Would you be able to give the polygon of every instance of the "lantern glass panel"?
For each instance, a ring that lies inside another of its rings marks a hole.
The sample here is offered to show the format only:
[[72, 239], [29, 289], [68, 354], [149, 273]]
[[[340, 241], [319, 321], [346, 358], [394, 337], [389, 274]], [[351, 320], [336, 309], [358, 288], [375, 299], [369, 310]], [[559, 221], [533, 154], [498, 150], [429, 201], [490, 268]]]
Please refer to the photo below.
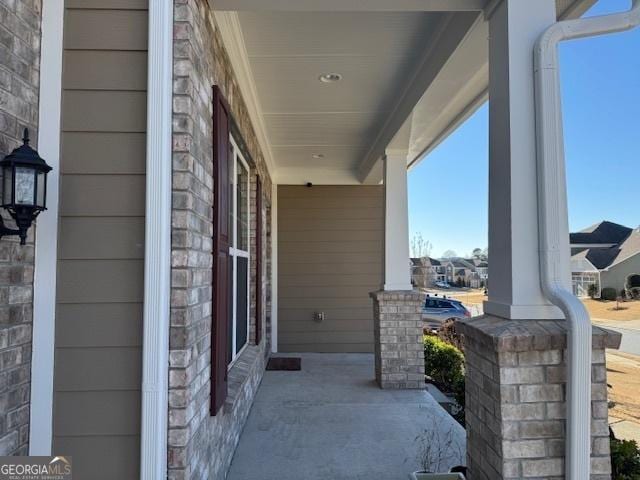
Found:
[[46, 181], [46, 173], [40, 171], [37, 174], [37, 182], [36, 186], [37, 192], [37, 200], [36, 204], [38, 207], [45, 208]]
[[8, 205], [12, 203], [12, 198], [13, 168], [11, 167], [5, 167], [3, 170], [3, 189], [2, 202], [4, 205]]
[[22, 205], [34, 205], [36, 180], [35, 172], [32, 168], [20, 167], [15, 167], [15, 203]]

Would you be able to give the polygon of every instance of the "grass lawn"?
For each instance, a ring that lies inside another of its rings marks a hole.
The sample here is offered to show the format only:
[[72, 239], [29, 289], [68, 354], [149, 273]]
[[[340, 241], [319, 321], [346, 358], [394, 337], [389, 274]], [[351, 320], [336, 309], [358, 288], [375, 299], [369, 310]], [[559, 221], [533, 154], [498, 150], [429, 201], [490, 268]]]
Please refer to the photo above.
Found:
[[430, 288], [423, 290], [430, 295], [435, 295], [442, 297], [453, 298], [467, 304], [473, 305], [477, 304], [481, 304], [488, 298], [484, 294], [484, 289], [455, 289], [457, 288], [449, 289]]
[[473, 289], [468, 291], [460, 292], [452, 292], [449, 294], [445, 294], [449, 297], [451, 297], [461, 301], [466, 304], [482, 304], [487, 298], [484, 294], [482, 289]]
[[609, 389], [609, 399], [613, 404], [609, 411], [611, 416], [621, 419], [629, 420], [640, 424], [640, 399], [638, 393], [640, 390], [640, 357], [611, 350], [607, 350], [607, 383], [613, 387]]
[[582, 299], [583, 302], [587, 308], [591, 317], [595, 319], [622, 320], [640, 320], [640, 301], [619, 302], [620, 310], [616, 310], [616, 301], [605, 301], [589, 299]]

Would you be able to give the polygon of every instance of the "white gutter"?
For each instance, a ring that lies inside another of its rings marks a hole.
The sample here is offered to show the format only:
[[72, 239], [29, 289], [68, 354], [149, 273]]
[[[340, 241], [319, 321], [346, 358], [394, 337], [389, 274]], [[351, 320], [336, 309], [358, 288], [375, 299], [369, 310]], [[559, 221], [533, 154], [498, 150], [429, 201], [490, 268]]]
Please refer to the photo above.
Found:
[[534, 49], [535, 101], [538, 183], [540, 266], [542, 290], [549, 301], [561, 309], [569, 323], [567, 407], [566, 478], [570, 480], [583, 480], [590, 477], [590, 446], [591, 352], [592, 346], [590, 317], [583, 304], [572, 294], [570, 282], [569, 251], [569, 237], [561, 105], [558, 65], [558, 44], [562, 41], [628, 30], [640, 25], [640, 0], [633, 0], [632, 9], [624, 13], [558, 22], [546, 30], [538, 40]]
[[143, 328], [140, 469], [140, 480], [167, 479], [168, 397], [171, 261], [172, 142], [173, 30], [173, 2], [168, 0], [149, 1], [148, 28], [147, 149], [146, 164], [145, 270]]

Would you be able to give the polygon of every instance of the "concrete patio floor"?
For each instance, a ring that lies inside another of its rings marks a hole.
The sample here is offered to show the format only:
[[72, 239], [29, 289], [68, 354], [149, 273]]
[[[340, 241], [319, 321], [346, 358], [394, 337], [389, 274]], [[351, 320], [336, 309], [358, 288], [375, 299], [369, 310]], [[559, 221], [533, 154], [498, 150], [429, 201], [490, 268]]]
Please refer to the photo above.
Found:
[[450, 438], [454, 444], [445, 452], [441, 466], [442, 470], [464, 462], [465, 432], [435, 401], [426, 391], [382, 390], [375, 385], [373, 354], [299, 354], [302, 358], [302, 372], [266, 371], [231, 465], [228, 480], [406, 480], [410, 472], [420, 469], [425, 445], [443, 445]]

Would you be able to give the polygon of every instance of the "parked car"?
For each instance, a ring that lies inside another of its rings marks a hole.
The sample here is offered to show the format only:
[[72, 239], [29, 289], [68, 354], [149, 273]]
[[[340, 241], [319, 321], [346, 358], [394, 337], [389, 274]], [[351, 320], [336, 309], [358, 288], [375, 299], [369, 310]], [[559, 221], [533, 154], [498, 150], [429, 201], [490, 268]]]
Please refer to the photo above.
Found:
[[444, 289], [449, 289], [450, 287], [450, 286], [447, 282], [437, 281], [439, 282], [435, 282], [434, 286]]
[[436, 328], [447, 320], [450, 319], [458, 319], [472, 316], [471, 313], [464, 306], [461, 301], [451, 298], [431, 296], [427, 296], [423, 310], [423, 320], [428, 323], [432, 328]]

